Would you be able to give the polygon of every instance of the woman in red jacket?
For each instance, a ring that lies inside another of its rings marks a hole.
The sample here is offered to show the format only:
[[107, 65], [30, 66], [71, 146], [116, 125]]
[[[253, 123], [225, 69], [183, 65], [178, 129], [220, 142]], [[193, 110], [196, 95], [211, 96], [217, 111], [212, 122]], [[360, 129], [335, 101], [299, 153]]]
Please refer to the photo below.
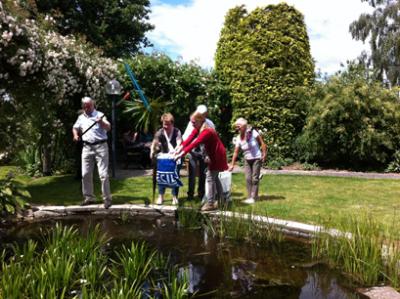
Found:
[[206, 177], [206, 183], [208, 188], [207, 203], [202, 207], [201, 211], [215, 210], [218, 206], [217, 196], [222, 195], [222, 187], [218, 178], [219, 172], [224, 171], [228, 169], [226, 154], [226, 150], [218, 135], [215, 130], [209, 127], [205, 121], [205, 116], [198, 112], [194, 112], [191, 116], [190, 120], [194, 127], [194, 129], [191, 134], [181, 145], [176, 154], [177, 159], [185, 155], [200, 144], [204, 144], [207, 155], [209, 159]]

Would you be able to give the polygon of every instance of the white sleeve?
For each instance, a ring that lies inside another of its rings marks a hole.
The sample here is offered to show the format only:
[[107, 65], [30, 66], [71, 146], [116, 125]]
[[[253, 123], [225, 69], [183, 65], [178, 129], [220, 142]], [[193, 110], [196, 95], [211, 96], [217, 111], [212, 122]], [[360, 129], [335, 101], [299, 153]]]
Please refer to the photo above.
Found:
[[78, 129], [82, 128], [81, 127], [81, 120], [80, 122], [81, 116], [78, 116], [77, 120], [76, 121], [73, 126], [73, 128]]
[[260, 135], [257, 130], [253, 129], [252, 132], [252, 134], [253, 138], [258, 139], [256, 138]]
[[189, 122], [186, 128], [182, 137], [183, 142], [184, 141], [189, 137], [192, 132], [194, 128], [192, 123], [190, 122]]
[[205, 120], [208, 126], [215, 130], [215, 125], [214, 124], [210, 119], [206, 118], [206, 120]]

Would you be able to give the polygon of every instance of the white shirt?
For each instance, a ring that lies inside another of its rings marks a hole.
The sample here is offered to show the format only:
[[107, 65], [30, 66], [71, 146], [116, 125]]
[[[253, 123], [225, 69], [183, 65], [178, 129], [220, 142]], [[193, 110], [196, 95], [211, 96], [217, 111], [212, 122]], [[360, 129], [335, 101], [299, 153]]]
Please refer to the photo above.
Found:
[[260, 134], [255, 130], [250, 128], [246, 130], [245, 137], [242, 141], [240, 134], [237, 137], [235, 146], [240, 147], [243, 152], [244, 158], [247, 160], [261, 159], [262, 154], [260, 148], [257, 138]]
[[[104, 114], [94, 109], [90, 116], [84, 113], [78, 116], [77, 120], [73, 126], [73, 128], [79, 130], [83, 133], [94, 123], [97, 123], [93, 127], [87, 132], [82, 136], [82, 140], [87, 142], [92, 143], [104, 140], [107, 140], [107, 131], [103, 128], [96, 121], [97, 117], [101, 118]], [[105, 115], [103, 121], [107, 121]]]
[[[189, 137], [192, 132], [194, 128], [193, 124], [190, 122], [189, 122], [186, 128], [182, 137], [183, 142], [184, 141]], [[215, 126], [213, 122], [210, 119], [206, 118], [205, 121], [209, 127], [215, 130]]]

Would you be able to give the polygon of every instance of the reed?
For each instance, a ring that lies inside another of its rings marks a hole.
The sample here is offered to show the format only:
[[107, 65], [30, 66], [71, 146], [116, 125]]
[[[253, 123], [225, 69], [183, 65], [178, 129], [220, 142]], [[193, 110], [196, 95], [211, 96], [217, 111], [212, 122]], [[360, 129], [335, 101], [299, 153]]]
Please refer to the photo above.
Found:
[[233, 209], [232, 213], [222, 213], [216, 221], [208, 223], [212, 226], [212, 230], [221, 238], [227, 238], [239, 241], [256, 242], [254, 243], [268, 245], [272, 243], [280, 244], [284, 239], [284, 235], [281, 229], [267, 220], [263, 220], [256, 218], [250, 209], [246, 214], [236, 213]]
[[176, 212], [176, 214], [178, 221], [179, 225], [188, 229], [198, 229], [202, 228], [205, 222], [207, 222], [207, 218], [204, 214], [200, 213], [198, 209], [192, 207], [188, 208], [179, 207]]
[[150, 248], [144, 243], [138, 243], [132, 242], [130, 246], [123, 246], [113, 252], [114, 259], [108, 257], [106, 247], [107, 239], [101, 232], [98, 226], [92, 228], [82, 236], [75, 227], [66, 227], [57, 224], [53, 230], [43, 231], [41, 247], [34, 241], [29, 240], [24, 245], [14, 245], [11, 249], [11, 254], [3, 250], [0, 254], [2, 259], [0, 273], [0, 298], [14, 299], [21, 298], [132, 298], [149, 298], [156, 297], [161, 293], [166, 298], [185, 298], [187, 294], [187, 282], [184, 277], [178, 277], [176, 266], [171, 265], [169, 257], [165, 257]]
[[365, 285], [390, 284], [395, 287], [399, 287], [399, 264], [400, 252], [398, 234], [399, 228], [397, 224], [390, 227], [384, 226], [369, 215], [366, 214], [361, 217], [347, 217], [334, 225], [341, 233], [335, 236], [329, 234], [329, 227], [334, 224], [325, 224], [326, 229], [317, 234], [312, 243], [312, 254], [314, 259], [321, 259], [327, 261], [331, 266], [336, 267], [352, 277], [354, 281]]

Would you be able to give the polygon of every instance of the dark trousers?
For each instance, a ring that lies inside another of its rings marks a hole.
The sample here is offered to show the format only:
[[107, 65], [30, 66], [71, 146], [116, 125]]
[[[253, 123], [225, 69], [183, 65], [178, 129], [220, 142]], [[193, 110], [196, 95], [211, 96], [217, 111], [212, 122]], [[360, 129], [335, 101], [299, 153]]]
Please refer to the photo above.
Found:
[[193, 198], [195, 189], [196, 170], [196, 166], [199, 165], [199, 179], [198, 183], [197, 194], [200, 199], [202, 199], [205, 193], [205, 180], [206, 176], [205, 172], [207, 165], [204, 161], [203, 155], [199, 154], [195, 154], [191, 153], [189, 154], [188, 181], [188, 198], [191, 199]]

